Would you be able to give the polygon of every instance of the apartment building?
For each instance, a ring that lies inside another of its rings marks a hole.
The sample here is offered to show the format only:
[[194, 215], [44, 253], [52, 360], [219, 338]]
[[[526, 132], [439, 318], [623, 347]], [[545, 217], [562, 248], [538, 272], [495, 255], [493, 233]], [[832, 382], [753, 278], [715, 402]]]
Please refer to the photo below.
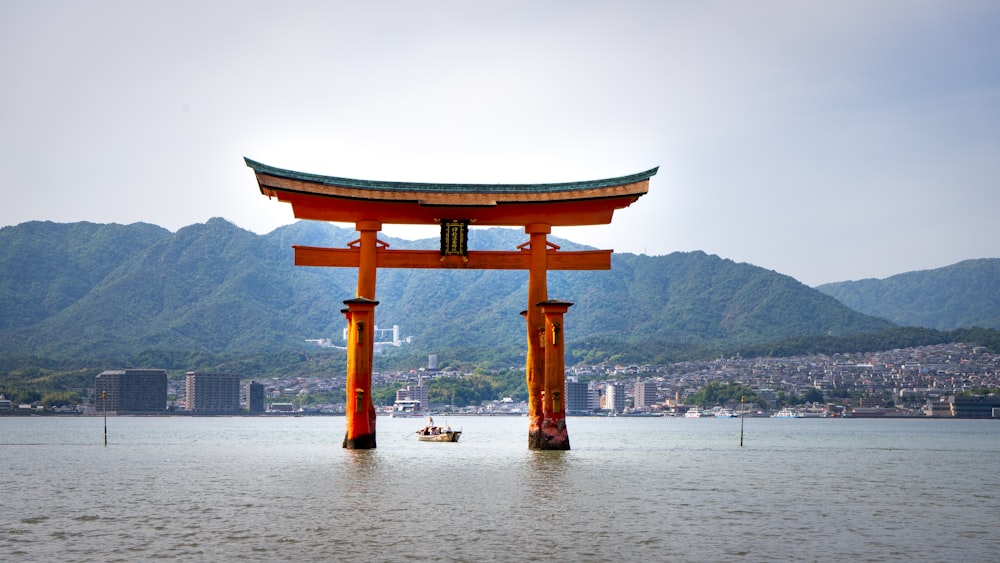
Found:
[[206, 372], [187, 372], [186, 377], [186, 410], [204, 414], [211, 413], [235, 413], [240, 411], [240, 379], [239, 374]]
[[162, 412], [166, 411], [167, 395], [167, 375], [164, 369], [125, 369], [123, 370], [107, 370], [97, 375], [95, 381], [95, 398], [94, 407], [97, 412], [114, 413], [147, 413]]

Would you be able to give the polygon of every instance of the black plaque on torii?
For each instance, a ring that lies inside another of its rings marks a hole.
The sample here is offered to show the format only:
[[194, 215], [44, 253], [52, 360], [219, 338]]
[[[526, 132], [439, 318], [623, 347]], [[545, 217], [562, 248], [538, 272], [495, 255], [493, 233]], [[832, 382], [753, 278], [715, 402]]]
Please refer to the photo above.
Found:
[[467, 257], [468, 253], [468, 220], [458, 220], [451, 219], [440, 221], [440, 253], [442, 257], [447, 256], [458, 256]]

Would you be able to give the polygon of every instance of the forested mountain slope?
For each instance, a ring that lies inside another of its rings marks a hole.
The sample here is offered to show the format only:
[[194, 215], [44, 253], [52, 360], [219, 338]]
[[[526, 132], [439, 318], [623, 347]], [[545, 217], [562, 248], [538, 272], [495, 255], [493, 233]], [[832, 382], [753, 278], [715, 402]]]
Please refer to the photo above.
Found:
[[816, 289], [835, 298], [854, 310], [887, 319], [903, 326], [918, 326], [944, 330], [977, 326], [984, 328], [1000, 329], [1000, 259], [989, 258], [964, 261], [938, 269], [903, 273], [884, 279], [870, 279], [832, 283], [819, 286]]
[[[115, 225], [28, 223], [0, 230], [0, 306], [0, 353], [9, 356], [121, 358], [142, 350], [184, 351], [211, 354], [241, 354], [304, 349], [306, 338], [339, 338], [343, 327], [343, 300], [355, 296], [356, 272], [351, 269], [294, 267], [292, 244], [340, 247], [357, 236], [355, 231], [321, 223], [299, 222], [259, 236], [219, 218], [171, 232], [151, 225]], [[697, 252], [657, 256], [614, 254], [612, 271], [550, 272], [549, 297], [574, 302], [566, 318], [568, 340], [579, 360], [591, 346], [628, 346], [655, 354], [662, 345], [715, 346], [747, 345], [798, 336], [837, 335], [879, 331], [892, 325], [888, 321], [853, 312], [834, 299], [779, 273]], [[412, 350], [422, 354], [457, 348], [516, 355], [524, 349], [524, 320], [519, 314], [527, 305], [527, 272], [518, 271], [379, 270], [376, 315], [380, 326], [400, 325], [403, 335], [413, 337]], [[514, 249], [528, 237], [516, 229], [472, 229], [469, 249]], [[382, 236], [394, 248], [437, 248], [438, 240], [404, 241]], [[583, 247], [555, 239], [565, 250]]]

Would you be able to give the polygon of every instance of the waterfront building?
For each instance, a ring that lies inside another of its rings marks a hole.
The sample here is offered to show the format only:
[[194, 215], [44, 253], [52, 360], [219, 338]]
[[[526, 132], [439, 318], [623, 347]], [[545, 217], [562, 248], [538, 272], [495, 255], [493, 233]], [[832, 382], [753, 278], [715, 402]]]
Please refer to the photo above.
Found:
[[960, 418], [995, 418], [996, 409], [1000, 409], [1000, 396], [992, 395], [983, 396], [969, 395], [956, 395], [952, 402], [952, 410], [953, 416]]
[[937, 417], [953, 417], [952, 404], [950, 401], [933, 401], [926, 404], [922, 410], [926, 416]]
[[396, 403], [407, 403], [413, 401], [417, 402], [420, 406], [415, 410], [425, 410], [429, 407], [428, 396], [428, 390], [426, 384], [425, 386], [421, 377], [415, 385], [407, 385], [396, 391]]
[[588, 383], [588, 407], [591, 412], [597, 412], [601, 410], [601, 395], [599, 387], [597, 383], [592, 381]]
[[251, 380], [246, 386], [247, 408], [248, 412], [256, 414], [263, 413], [265, 410], [264, 393], [264, 388], [263, 384]]
[[239, 392], [240, 378], [238, 374], [205, 372], [187, 372], [186, 377], [186, 410], [199, 413], [234, 413], [240, 411]]
[[859, 407], [854, 408], [851, 412], [851, 416], [855, 418], [878, 418], [886, 416], [886, 409], [882, 407]]
[[859, 399], [859, 407], [866, 408], [885, 408], [885, 402], [882, 397], [863, 397]]
[[126, 369], [122, 370], [106, 370], [95, 377], [95, 408], [96, 412], [119, 413], [143, 413], [162, 412], [166, 410], [167, 396], [167, 375], [164, 369]]
[[775, 405], [777, 401], [777, 396], [775, 390], [770, 388], [758, 388], [757, 393], [758, 397], [769, 405]]
[[625, 385], [621, 383], [608, 383], [605, 389], [605, 408], [613, 413], [622, 413], [625, 409]]
[[657, 385], [655, 381], [644, 380], [635, 382], [634, 393], [634, 406], [638, 409], [642, 409], [650, 407], [658, 403], [658, 398]]
[[565, 386], [566, 410], [568, 415], [581, 414], [586, 414], [592, 412], [590, 397], [590, 386], [586, 383], [573, 380], [567, 380]]

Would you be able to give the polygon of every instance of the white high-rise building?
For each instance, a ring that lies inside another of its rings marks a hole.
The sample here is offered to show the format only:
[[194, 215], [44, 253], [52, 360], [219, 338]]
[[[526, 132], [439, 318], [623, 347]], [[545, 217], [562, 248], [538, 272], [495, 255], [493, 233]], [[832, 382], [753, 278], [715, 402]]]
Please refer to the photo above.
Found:
[[419, 406], [417, 410], [425, 411], [429, 408], [428, 389], [424, 384], [421, 377], [415, 385], [407, 385], [396, 391], [396, 402], [407, 401], [419, 401]]
[[605, 408], [614, 413], [619, 413], [624, 412], [625, 406], [625, 385], [621, 383], [608, 383], [605, 388]]

